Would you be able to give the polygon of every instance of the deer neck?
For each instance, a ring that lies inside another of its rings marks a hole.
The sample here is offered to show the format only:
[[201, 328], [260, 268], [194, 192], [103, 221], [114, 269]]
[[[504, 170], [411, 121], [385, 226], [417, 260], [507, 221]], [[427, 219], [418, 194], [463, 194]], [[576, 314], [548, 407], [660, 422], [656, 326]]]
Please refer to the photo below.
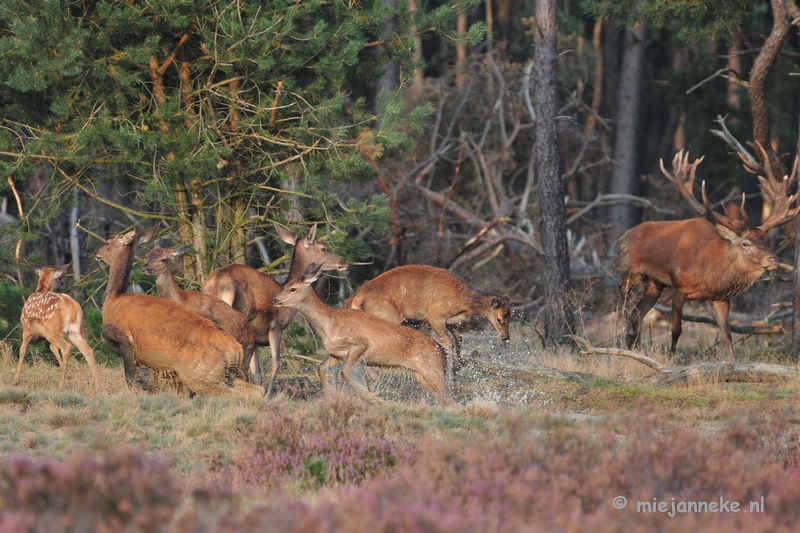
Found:
[[180, 298], [182, 290], [175, 280], [171, 272], [167, 271], [159, 274], [156, 278], [155, 282], [158, 293], [160, 297], [175, 301], [180, 301]]
[[53, 285], [49, 278], [49, 274], [44, 274], [38, 281], [37, 287], [35, 292], [39, 293], [48, 292], [52, 292], [53, 288]]
[[297, 311], [304, 315], [318, 333], [323, 335], [331, 328], [331, 318], [334, 310], [323, 302], [316, 293], [311, 286], [308, 286], [308, 293], [304, 295], [303, 299], [294, 306]]
[[295, 243], [290, 261], [288, 280], [299, 278], [308, 266], [309, 266], [307, 258], [303, 257], [303, 253], [302, 251], [298, 253], [301, 247], [305, 246], [306, 242], [306, 238], [301, 238]]
[[112, 261], [109, 266], [110, 272], [104, 300], [104, 306], [115, 297], [125, 293], [128, 285], [133, 261], [133, 246], [126, 246], [120, 252]]

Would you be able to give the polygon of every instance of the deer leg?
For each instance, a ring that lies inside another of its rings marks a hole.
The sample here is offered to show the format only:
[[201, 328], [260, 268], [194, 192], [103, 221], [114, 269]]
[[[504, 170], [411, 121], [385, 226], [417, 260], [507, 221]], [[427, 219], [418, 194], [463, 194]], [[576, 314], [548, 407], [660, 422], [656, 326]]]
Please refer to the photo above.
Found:
[[68, 336], [70, 340], [78, 349], [84, 357], [91, 370], [94, 384], [95, 390], [99, 390], [99, 384], [97, 376], [96, 366], [93, 351], [85, 340], [85, 338], [82, 331], [69, 331]]
[[135, 358], [130, 342], [123, 333], [116, 328], [110, 325], [104, 325], [102, 331], [102, 335], [110, 349], [122, 357], [124, 366], [125, 378], [128, 385], [132, 387], [135, 383], [137, 372]]
[[[63, 389], [67, 372], [68, 365], [70, 357], [71, 345], [67, 342], [62, 339], [62, 343], [58, 347], [62, 354], [62, 371], [61, 378], [59, 384], [59, 390]], [[51, 347], [52, 350], [52, 344]]]
[[250, 379], [253, 384], [261, 386], [262, 381], [262, 374], [260, 366], [260, 362], [259, 358], [258, 347], [256, 346], [251, 356], [247, 365], [249, 368]]
[[54, 343], [50, 343], [49, 348], [50, 350], [54, 355], [59, 364], [59, 366], [63, 366], [63, 357], [61, 353], [60, 352], [60, 348], [61, 348], [58, 344]]
[[[272, 358], [271, 365], [270, 379], [268, 385], [266, 395], [267, 399], [271, 398], [274, 388], [275, 381], [279, 366], [279, 362], [282, 333], [282, 329], [279, 327], [271, 326], [268, 333], [269, 339], [269, 344]], [[258, 380], [260, 383], [260, 368], [258, 374]]]
[[23, 336], [22, 343], [20, 349], [19, 357], [14, 379], [14, 384], [17, 385], [20, 379], [22, 365], [31, 337], [23, 332]]
[[327, 394], [328, 387], [327, 376], [327, 370], [338, 361], [334, 358], [330, 356], [322, 362], [318, 368], [318, 374], [320, 379], [323, 392], [323, 396]]
[[374, 404], [384, 403], [366, 388], [351, 378], [350, 372], [356, 364], [361, 358], [367, 347], [366, 345], [352, 346], [348, 351], [343, 362], [341, 371], [343, 379], [347, 382], [360, 397], [369, 403]]
[[676, 346], [679, 338], [682, 332], [682, 315], [685, 299], [683, 295], [676, 291], [675, 291], [673, 296], [672, 305], [672, 322], [671, 326], [672, 338], [670, 352], [673, 356], [675, 354]]
[[626, 341], [628, 348], [638, 344], [640, 339], [640, 330], [641, 322], [643, 318], [655, 304], [663, 291], [664, 287], [655, 282], [654, 280], [648, 278], [643, 280], [643, 293], [640, 300], [628, 317]]
[[422, 386], [432, 394], [439, 405], [446, 407], [454, 407], [458, 405], [453, 398], [451, 393], [444, 380], [444, 377], [438, 373], [423, 369], [424, 370], [415, 372], [415, 376]]
[[452, 387], [454, 380], [454, 370], [458, 357], [454, 351], [454, 345], [449, 336], [446, 322], [443, 320], [440, 321], [430, 320], [428, 322], [434, 332], [438, 336], [440, 344], [445, 348], [446, 356], [446, 366], [445, 379], [448, 387]]
[[712, 303], [720, 331], [720, 336], [727, 353], [730, 361], [734, 360], [730, 327], [729, 320], [730, 304], [730, 300], [724, 300], [720, 301], [713, 301]]

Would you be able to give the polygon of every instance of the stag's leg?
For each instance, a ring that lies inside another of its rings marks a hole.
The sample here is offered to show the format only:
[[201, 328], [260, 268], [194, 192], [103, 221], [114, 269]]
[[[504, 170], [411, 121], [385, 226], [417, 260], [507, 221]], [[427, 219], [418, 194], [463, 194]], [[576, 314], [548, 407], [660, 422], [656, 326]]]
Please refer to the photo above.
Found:
[[20, 349], [19, 357], [14, 379], [14, 383], [15, 385], [19, 383], [23, 361], [31, 338], [24, 330], [23, 333], [22, 343]]
[[367, 348], [367, 345], [360, 345], [351, 347], [345, 357], [343, 362], [341, 371], [343, 379], [347, 382], [360, 397], [369, 403], [374, 404], [384, 403], [378, 397], [371, 393], [368, 389], [351, 378], [350, 372], [363, 355]]
[[[629, 348], [639, 343], [641, 321], [647, 313], [653, 307], [663, 291], [664, 287], [649, 278], [642, 279], [643, 293], [641, 299], [628, 317], [626, 341]], [[628, 289], [632, 289], [635, 285], [630, 285]]]
[[684, 296], [677, 291], [674, 291], [672, 303], [672, 323], [671, 325], [672, 339], [670, 351], [671, 355], [675, 355], [676, 346], [679, 338], [682, 332], [682, 314], [685, 301]]
[[721, 339], [728, 355], [729, 360], [733, 361], [734, 359], [730, 326], [729, 322], [730, 300], [724, 300], [722, 301], [713, 301], [712, 303], [716, 318], [719, 325]]
[[96, 392], [99, 388], [99, 384], [97, 376], [96, 366], [93, 351], [85, 340], [82, 327], [80, 331], [69, 331], [68, 336], [70, 340], [78, 349], [84, 357], [91, 370], [94, 384]]

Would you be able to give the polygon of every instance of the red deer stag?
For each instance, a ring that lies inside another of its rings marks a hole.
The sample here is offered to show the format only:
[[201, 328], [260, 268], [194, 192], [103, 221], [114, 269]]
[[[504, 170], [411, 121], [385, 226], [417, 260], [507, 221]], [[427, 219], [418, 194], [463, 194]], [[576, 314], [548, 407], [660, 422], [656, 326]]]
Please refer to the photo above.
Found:
[[40, 276], [36, 290], [26, 301], [22, 310], [20, 320], [22, 327], [22, 342], [14, 380], [15, 385], [19, 382], [23, 361], [30, 341], [44, 337], [50, 344], [50, 349], [62, 367], [62, 373], [58, 389], [63, 389], [70, 357], [71, 345], [64, 337], [65, 334], [83, 355], [91, 369], [95, 390], [99, 389], [97, 374], [93, 351], [85, 341], [83, 314], [82, 309], [78, 303], [68, 295], [52, 292], [63, 284], [62, 276], [70, 265], [66, 264], [56, 269], [45, 267], [38, 267], [34, 270]]
[[256, 349], [253, 332], [249, 324], [242, 314], [223, 301], [212, 296], [196, 291], [182, 289], [175, 280], [172, 271], [174, 259], [181, 257], [192, 245], [175, 248], [163, 248], [160, 244], [146, 254], [146, 261], [141, 270], [144, 274], [154, 276], [156, 280], [156, 286], [159, 296], [181, 304], [201, 316], [209, 319], [239, 342], [243, 348], [242, 370], [249, 369], [251, 377], [255, 372], [253, 355]]
[[[484, 317], [493, 325], [503, 342], [509, 341], [509, 324], [512, 314], [510, 299], [518, 290], [522, 282], [518, 283], [503, 295], [488, 294], [472, 288], [461, 278], [448, 270], [424, 265], [405, 265], [389, 270], [361, 286], [355, 294], [345, 302], [345, 308], [359, 309], [399, 325], [406, 320], [427, 322], [448, 351], [448, 379], [450, 383], [453, 369], [458, 369], [461, 342], [460, 325], [475, 315]], [[453, 335], [452, 343], [447, 331]]]
[[341, 371], [343, 379], [349, 383], [360, 397], [373, 404], [380, 400], [350, 377], [350, 371], [361, 358], [366, 364], [384, 367], [401, 367], [410, 370], [423, 387], [432, 393], [437, 402], [444, 406], [456, 406], [455, 402], [445, 382], [445, 352], [443, 347], [432, 338], [418, 331], [392, 323], [359, 310], [333, 308], [322, 302], [311, 286], [319, 276], [322, 268], [312, 263], [300, 277], [289, 280], [281, 292], [272, 299], [274, 306], [295, 308], [304, 315], [321, 338], [329, 357], [319, 367], [318, 371], [324, 392], [327, 392], [326, 370], [337, 362], [343, 362]]
[[138, 235], [135, 229], [111, 238], [95, 253], [95, 258], [109, 265], [109, 278], [103, 305], [103, 336], [111, 350], [123, 357], [126, 381], [132, 386], [136, 375], [137, 366], [144, 366], [154, 371], [173, 375], [193, 393], [204, 395], [243, 393], [263, 396], [264, 390], [235, 377], [242, 365], [243, 348], [235, 339], [207, 319], [172, 301], [143, 294], [125, 292], [131, 269], [136, 245], [151, 239], [157, 226]]
[[747, 289], [767, 270], [775, 270], [778, 266], [778, 257], [770, 250], [767, 232], [795, 217], [800, 207], [788, 208], [797, 196], [786, 196], [788, 188], [796, 173], [796, 164], [791, 177], [780, 182], [770, 175], [769, 179], [775, 193], [775, 208], [771, 216], [757, 228], [750, 228], [742, 197], [741, 214], [744, 220], [737, 220], [713, 211], [710, 207], [703, 182], [702, 192], [703, 204], [695, 198], [693, 191], [696, 169], [702, 158], [689, 165], [687, 155], [680, 151], [673, 160], [673, 176], [661, 165], [663, 174], [673, 182], [695, 210], [706, 217], [677, 221], [645, 222], [627, 231], [619, 240], [620, 265], [623, 293], [626, 299], [630, 299], [634, 290], [642, 288], [642, 296], [628, 317], [626, 339], [629, 348], [638, 342], [641, 320], [654, 305], [665, 288], [672, 288], [672, 336], [671, 351], [673, 355], [682, 330], [681, 322], [684, 303], [688, 300], [711, 300], [720, 330], [720, 335], [729, 359], [734, 360], [729, 321], [730, 299]]
[[[272, 355], [270, 378], [267, 390], [267, 398], [271, 397], [279, 365], [281, 339], [283, 330], [291, 323], [294, 313], [290, 308], [276, 309], [271, 302], [272, 298], [282, 291], [282, 286], [270, 276], [248, 266], [239, 264], [233, 264], [213, 270], [200, 290], [204, 293], [219, 298], [244, 315], [250, 324], [255, 336], [256, 346], [269, 346]], [[290, 267], [289, 279], [299, 276], [310, 263], [322, 264], [324, 270], [345, 270], [348, 266], [348, 262], [330, 250], [315, 237], [317, 226], [313, 226], [305, 237], [299, 238], [292, 232], [276, 224], [275, 229], [283, 241], [294, 246]], [[260, 368], [257, 367], [256, 383], [260, 383]]]

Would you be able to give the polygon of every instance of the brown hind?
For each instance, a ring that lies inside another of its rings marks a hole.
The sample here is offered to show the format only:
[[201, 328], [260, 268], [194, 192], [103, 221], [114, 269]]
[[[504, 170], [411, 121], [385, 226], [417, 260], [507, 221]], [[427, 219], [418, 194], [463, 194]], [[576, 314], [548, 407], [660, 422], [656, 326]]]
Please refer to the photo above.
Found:
[[[288, 308], [279, 309], [272, 305], [272, 298], [282, 291], [282, 286], [270, 276], [245, 265], [233, 264], [213, 270], [201, 289], [203, 293], [216, 297], [224, 301], [243, 314], [250, 324], [258, 346], [269, 346], [272, 358], [269, 384], [267, 388], [267, 396], [271, 397], [279, 365], [280, 349], [282, 333], [293, 320], [294, 311]], [[315, 223], [306, 236], [299, 238], [292, 232], [276, 224], [275, 229], [283, 241], [294, 246], [290, 267], [289, 279], [300, 275], [307, 266], [312, 263], [322, 264], [324, 270], [345, 270], [348, 266], [348, 262], [330, 250], [315, 237], [317, 227]], [[260, 382], [260, 368], [256, 383]]]
[[138, 293], [126, 293], [136, 245], [151, 239], [157, 227], [140, 234], [132, 230], [109, 239], [95, 254], [96, 260], [108, 263], [110, 272], [103, 307], [103, 336], [111, 350], [122, 356], [125, 370], [125, 378], [129, 385], [134, 385], [137, 366], [144, 366], [154, 371], [173, 375], [193, 393], [206, 395], [241, 393], [263, 397], [264, 390], [236, 377], [243, 361], [243, 347], [232, 337], [207, 319], [170, 300]]
[[360, 397], [374, 404], [380, 400], [350, 377], [350, 372], [361, 358], [368, 365], [383, 367], [401, 367], [410, 370], [423, 387], [427, 389], [441, 405], [451, 407], [456, 404], [445, 382], [445, 352], [443, 347], [432, 338], [411, 328], [407, 328], [356, 309], [337, 309], [324, 304], [314, 291], [311, 285], [320, 275], [321, 267], [312, 263], [300, 277], [289, 280], [281, 292], [273, 300], [274, 305], [293, 307], [306, 317], [320, 337], [329, 356], [318, 368], [323, 391], [327, 391], [326, 370], [336, 362], [343, 362], [341, 372], [343, 379], [349, 383]]

